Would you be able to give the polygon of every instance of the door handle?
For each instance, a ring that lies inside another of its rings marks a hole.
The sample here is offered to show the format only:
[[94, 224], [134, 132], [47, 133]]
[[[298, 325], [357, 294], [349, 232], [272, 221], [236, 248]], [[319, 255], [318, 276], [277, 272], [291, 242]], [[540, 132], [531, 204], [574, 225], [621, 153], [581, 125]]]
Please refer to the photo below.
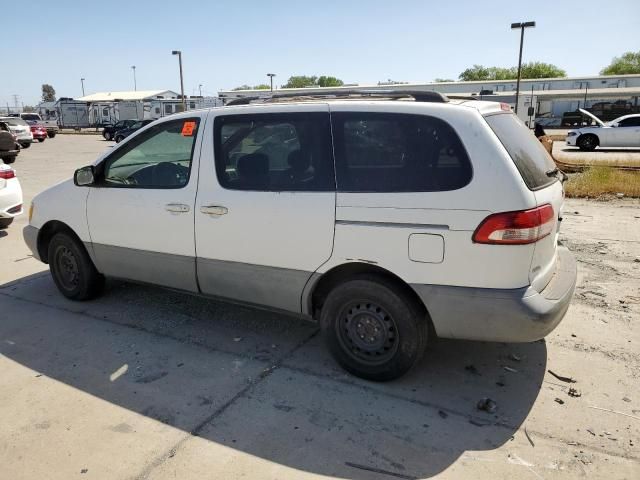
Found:
[[218, 216], [224, 215], [228, 213], [228, 209], [227, 208], [223, 206], [212, 205], [208, 205], [206, 206], [201, 206], [200, 211], [204, 214]]
[[190, 211], [190, 207], [188, 205], [184, 204], [175, 203], [165, 204], [165, 210], [175, 213], [185, 213]]

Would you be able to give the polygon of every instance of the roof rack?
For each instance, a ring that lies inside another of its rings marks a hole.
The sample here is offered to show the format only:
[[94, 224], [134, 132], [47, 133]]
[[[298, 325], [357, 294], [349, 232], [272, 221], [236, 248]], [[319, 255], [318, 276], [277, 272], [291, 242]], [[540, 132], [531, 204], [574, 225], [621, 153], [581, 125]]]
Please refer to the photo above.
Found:
[[445, 103], [449, 101], [448, 97], [438, 92], [432, 91], [398, 90], [384, 90], [378, 89], [374, 90], [358, 89], [329, 89], [320, 91], [305, 93], [307, 92], [296, 92], [276, 93], [265, 95], [246, 97], [242, 97], [231, 100], [226, 105], [230, 106], [251, 104], [253, 102], [258, 102], [267, 103], [291, 100], [324, 99], [342, 99], [346, 98], [357, 99], [369, 99], [371, 98], [395, 100], [412, 98], [415, 102], [424, 102]]

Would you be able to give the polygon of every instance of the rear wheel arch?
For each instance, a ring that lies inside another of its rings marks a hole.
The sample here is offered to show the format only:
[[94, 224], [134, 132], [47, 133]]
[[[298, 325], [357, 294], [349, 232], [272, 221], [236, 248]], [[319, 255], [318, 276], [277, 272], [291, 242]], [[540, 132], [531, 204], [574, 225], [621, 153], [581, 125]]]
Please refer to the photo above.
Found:
[[320, 276], [311, 287], [306, 299], [306, 303], [304, 306], [306, 312], [312, 315], [315, 319], [319, 318], [319, 313], [324, 302], [331, 291], [340, 284], [357, 277], [370, 276], [399, 290], [414, 302], [418, 306], [423, 310], [431, 330], [432, 326], [427, 307], [412, 287], [397, 275], [386, 269], [375, 265], [362, 262], [351, 262], [336, 266]]
[[44, 263], [48, 263], [48, 255], [49, 243], [55, 234], [63, 232], [68, 234], [84, 248], [84, 243], [75, 232], [74, 230], [65, 223], [57, 220], [52, 220], [45, 223], [38, 233], [37, 246], [39, 256]]

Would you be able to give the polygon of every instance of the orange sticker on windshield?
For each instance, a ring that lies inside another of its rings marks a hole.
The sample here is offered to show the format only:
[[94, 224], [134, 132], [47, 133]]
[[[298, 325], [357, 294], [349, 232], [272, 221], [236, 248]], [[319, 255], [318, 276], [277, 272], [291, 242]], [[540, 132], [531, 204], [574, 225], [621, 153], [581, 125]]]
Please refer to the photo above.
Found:
[[182, 130], [181, 132], [182, 136], [193, 136], [194, 131], [196, 127], [196, 122], [194, 121], [185, 121], [183, 125]]

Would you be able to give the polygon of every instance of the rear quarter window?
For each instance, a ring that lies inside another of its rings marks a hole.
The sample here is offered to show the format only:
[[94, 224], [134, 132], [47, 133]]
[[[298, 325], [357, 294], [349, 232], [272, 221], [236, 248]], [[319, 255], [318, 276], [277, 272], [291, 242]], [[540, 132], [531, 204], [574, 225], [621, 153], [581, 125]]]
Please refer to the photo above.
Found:
[[546, 173], [556, 168], [555, 164], [552, 159], [542, 145], [533, 134], [513, 113], [501, 113], [484, 117], [490, 127], [506, 149], [517, 168], [528, 188], [532, 190], [538, 190], [552, 184], [558, 179], [554, 176], [550, 177]]

